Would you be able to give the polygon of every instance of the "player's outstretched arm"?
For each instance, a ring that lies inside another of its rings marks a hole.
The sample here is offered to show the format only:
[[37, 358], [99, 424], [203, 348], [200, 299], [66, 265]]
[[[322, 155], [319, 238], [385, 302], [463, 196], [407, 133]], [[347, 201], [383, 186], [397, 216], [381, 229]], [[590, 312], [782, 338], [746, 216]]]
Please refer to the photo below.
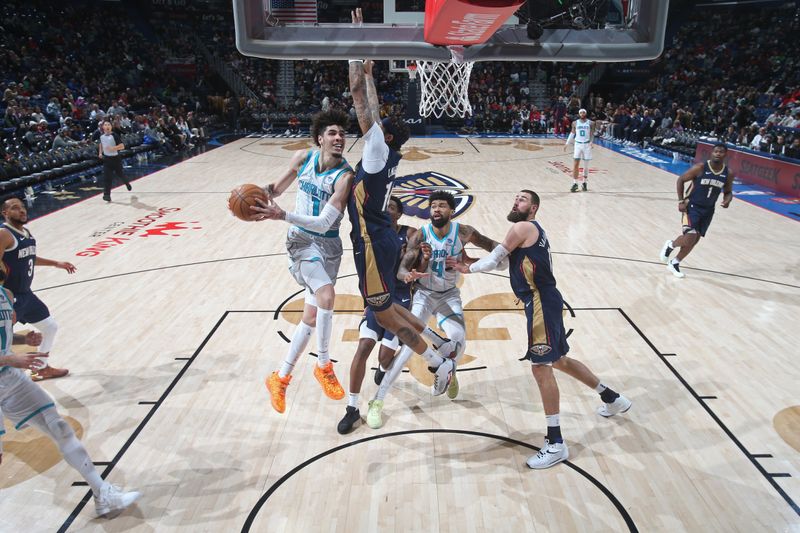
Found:
[[255, 200], [259, 205], [249, 208], [260, 217], [255, 220], [284, 220], [289, 223], [314, 232], [321, 233], [326, 232], [343, 214], [354, 175], [349, 171], [340, 177], [334, 186], [334, 193], [318, 216], [304, 215], [285, 211], [275, 202], [268, 204], [257, 198]]
[[459, 224], [459, 237], [462, 242], [468, 242], [475, 245], [484, 250], [491, 252], [499, 243], [480, 233], [474, 227], [463, 224]]
[[534, 225], [527, 222], [516, 222], [509, 230], [502, 244], [496, 246], [489, 255], [475, 262], [468, 266], [464, 263], [452, 257], [447, 258], [446, 265], [449, 268], [453, 268], [464, 274], [490, 271], [498, 269], [510, 253], [521, 245], [527, 239], [533, 240], [538, 239], [538, 230]]
[[35, 262], [35, 266], [53, 266], [67, 271], [67, 273], [71, 274], [75, 273], [77, 269], [72, 263], [48, 259], [37, 255]]
[[[397, 277], [400, 280], [409, 283], [428, 275], [424, 270], [427, 270], [427, 259], [423, 258], [424, 267], [420, 263], [420, 272], [414, 268], [421, 251], [424, 237], [422, 231], [417, 230], [413, 235], [408, 238], [406, 246], [406, 251], [402, 258], [398, 268]], [[428, 260], [430, 255], [428, 251]]]

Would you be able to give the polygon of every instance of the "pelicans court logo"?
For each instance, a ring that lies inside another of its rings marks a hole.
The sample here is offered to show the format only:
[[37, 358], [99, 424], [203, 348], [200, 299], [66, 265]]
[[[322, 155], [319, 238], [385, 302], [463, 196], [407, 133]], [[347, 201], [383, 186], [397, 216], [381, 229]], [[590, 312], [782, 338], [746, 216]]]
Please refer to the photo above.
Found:
[[466, 212], [473, 205], [474, 198], [469, 192], [469, 187], [464, 183], [456, 179], [437, 172], [427, 171], [420, 173], [398, 177], [393, 181], [392, 195], [397, 196], [403, 205], [404, 214], [426, 220], [430, 219], [429, 202], [429, 195], [435, 191], [445, 191], [454, 194], [456, 206], [452, 216], [456, 218]]

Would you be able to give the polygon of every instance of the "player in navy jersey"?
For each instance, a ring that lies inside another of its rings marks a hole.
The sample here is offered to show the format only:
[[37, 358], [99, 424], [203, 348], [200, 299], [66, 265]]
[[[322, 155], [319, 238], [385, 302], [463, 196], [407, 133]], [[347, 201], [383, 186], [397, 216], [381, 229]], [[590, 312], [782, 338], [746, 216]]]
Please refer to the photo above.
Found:
[[502, 244], [497, 246], [490, 255], [468, 266], [455, 258], [448, 258], [446, 264], [465, 274], [493, 270], [508, 256], [512, 292], [523, 302], [527, 321], [528, 344], [526, 354], [532, 365], [532, 372], [540, 392], [547, 422], [547, 434], [544, 445], [538, 453], [527, 460], [527, 466], [536, 469], [547, 468], [567, 459], [569, 454], [561, 434], [559, 416], [559, 391], [553, 368], [560, 370], [590, 387], [600, 394], [603, 404], [598, 410], [598, 414], [607, 417], [626, 412], [631, 406], [631, 401], [607, 387], [580, 361], [567, 356], [569, 350], [562, 318], [563, 302], [553, 274], [549, 242], [545, 232], [535, 219], [540, 203], [538, 195], [531, 190], [523, 190], [516, 194], [513, 207], [506, 219], [513, 223]]
[[[661, 261], [667, 264], [667, 269], [675, 276], [682, 279], [685, 275], [680, 269], [680, 262], [687, 256], [706, 233], [714, 214], [715, 205], [719, 195], [723, 191], [722, 208], [728, 208], [733, 197], [732, 190], [734, 176], [724, 162], [727, 152], [726, 144], [718, 144], [713, 147], [710, 160], [695, 165], [677, 179], [678, 208], [682, 215], [682, 235], [664, 244], [661, 251]], [[670, 255], [675, 248], [680, 248], [676, 257], [670, 260]], [[691, 183], [686, 197], [685, 187], [687, 182]]]
[[[350, 89], [364, 143], [363, 159], [358, 163], [348, 206], [348, 213], [352, 227], [351, 236], [355, 264], [359, 279], [359, 288], [367, 306], [371, 307], [380, 325], [396, 334], [402, 342], [424, 358], [434, 374], [433, 394], [438, 395], [446, 392], [456, 365], [452, 358], [457, 352], [457, 343], [444, 339], [401, 306], [393, 302], [391, 297], [395, 283], [395, 268], [400, 248], [386, 211], [401, 155], [399, 151], [409, 137], [408, 127], [401, 118], [387, 118], [381, 121], [379, 104], [372, 71], [373, 61], [350, 60], [349, 69]], [[353, 11], [353, 24], [360, 24], [363, 20], [360, 8]], [[429, 347], [420, 334], [434, 343], [434, 349]]]
[[[39, 351], [46, 355], [51, 351], [58, 327], [47, 306], [30, 290], [36, 266], [52, 266], [66, 270], [70, 275], [76, 271], [74, 264], [44, 258], [37, 255], [36, 241], [24, 225], [27, 221], [27, 211], [22, 201], [17, 198], [12, 198], [5, 201], [0, 210], [4, 218], [4, 223], [0, 228], [0, 247], [3, 251], [3, 263], [8, 274], [5, 285], [15, 296], [14, 308], [18, 322], [29, 323], [42, 333], [43, 339]], [[41, 362], [43, 366], [31, 374], [34, 381], [62, 377], [68, 374], [68, 370], [51, 367], [48, 363], [49, 358], [42, 357]]]
[[[362, 318], [359, 328], [359, 343], [350, 368], [350, 379], [348, 397], [348, 402], [345, 415], [338, 425], [336, 430], [342, 435], [350, 432], [355, 424], [360, 421], [359, 399], [361, 388], [366, 370], [367, 360], [376, 343], [380, 341], [379, 364], [376, 373], [375, 381], [379, 384], [385, 371], [389, 366], [399, 345], [399, 340], [393, 333], [384, 329], [378, 322], [372, 309], [367, 307]], [[403, 207], [399, 198], [392, 196], [388, 205], [388, 210], [393, 230], [400, 245], [402, 255], [409, 239], [414, 237], [418, 230], [412, 227], [397, 224], [403, 213]], [[411, 289], [410, 284], [397, 280], [392, 296], [394, 302], [408, 309], [411, 304]], [[399, 267], [400, 255], [395, 266], [395, 273]]]

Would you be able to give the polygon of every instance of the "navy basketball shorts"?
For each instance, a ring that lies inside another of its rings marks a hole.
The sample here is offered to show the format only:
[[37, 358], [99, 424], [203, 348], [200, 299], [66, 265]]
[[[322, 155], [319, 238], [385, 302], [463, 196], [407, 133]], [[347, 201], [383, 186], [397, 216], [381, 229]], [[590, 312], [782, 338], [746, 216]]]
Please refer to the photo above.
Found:
[[705, 236], [714, 214], [714, 209], [690, 203], [687, 208], [682, 217], [683, 231], [684, 235], [694, 230], [702, 236]]
[[[372, 308], [366, 307], [359, 326], [360, 338], [371, 338], [377, 342], [383, 340], [388, 342], [393, 340], [395, 336], [393, 332], [384, 329], [379, 323]], [[410, 309], [411, 303], [411, 298], [410, 291], [402, 291], [402, 295], [397, 293], [393, 294], [393, 302], [407, 309]]]
[[523, 298], [527, 323], [528, 345], [526, 356], [533, 364], [552, 364], [568, 353], [569, 347], [563, 322], [563, 300], [556, 289], [553, 294], [545, 293], [544, 298], [541, 292], [537, 291]]
[[21, 323], [35, 323], [43, 320], [50, 316], [49, 308], [33, 293], [28, 292], [24, 293], [19, 293], [15, 294], [14, 310], [16, 314], [17, 321]]
[[366, 307], [372, 308], [373, 312], [378, 312], [388, 309], [393, 303], [392, 295], [394, 291], [396, 275], [395, 268], [400, 251], [400, 244], [395, 233], [389, 228], [384, 234], [368, 239], [357, 239], [353, 246], [354, 261], [359, 280], [359, 289]]

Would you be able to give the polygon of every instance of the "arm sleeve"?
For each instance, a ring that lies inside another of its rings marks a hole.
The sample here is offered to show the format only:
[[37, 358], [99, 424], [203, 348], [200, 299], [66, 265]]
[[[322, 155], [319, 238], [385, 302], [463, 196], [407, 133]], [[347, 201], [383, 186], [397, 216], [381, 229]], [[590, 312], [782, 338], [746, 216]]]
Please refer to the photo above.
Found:
[[337, 208], [328, 202], [323, 209], [319, 216], [312, 216], [304, 215], [288, 212], [286, 214], [286, 221], [305, 229], [318, 233], [322, 233], [328, 230], [342, 214]]
[[574, 140], [575, 136], [575, 134], [571, 132], [569, 135], [567, 140], [565, 144], [568, 145]]
[[382, 170], [386, 164], [390, 151], [388, 146], [385, 142], [382, 128], [379, 123], [374, 123], [368, 132], [364, 135], [365, 146], [362, 158], [362, 167], [364, 171], [370, 174], [374, 174]]
[[[484, 272], [496, 269], [501, 266], [501, 262], [511, 253], [501, 245], [503, 244], [498, 244], [489, 255], [477, 261], [470, 266], [470, 272], [473, 273]], [[506, 269], [507, 267], [507, 260], [506, 263]]]

